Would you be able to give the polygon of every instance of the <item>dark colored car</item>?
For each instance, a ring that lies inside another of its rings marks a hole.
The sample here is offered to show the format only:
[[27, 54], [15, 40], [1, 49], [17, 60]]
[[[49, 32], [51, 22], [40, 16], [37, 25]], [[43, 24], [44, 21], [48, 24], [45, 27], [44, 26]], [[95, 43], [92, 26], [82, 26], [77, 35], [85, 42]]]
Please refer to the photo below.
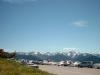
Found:
[[78, 66], [79, 67], [85, 67], [92, 68], [93, 66], [93, 61], [85, 61], [81, 62]]

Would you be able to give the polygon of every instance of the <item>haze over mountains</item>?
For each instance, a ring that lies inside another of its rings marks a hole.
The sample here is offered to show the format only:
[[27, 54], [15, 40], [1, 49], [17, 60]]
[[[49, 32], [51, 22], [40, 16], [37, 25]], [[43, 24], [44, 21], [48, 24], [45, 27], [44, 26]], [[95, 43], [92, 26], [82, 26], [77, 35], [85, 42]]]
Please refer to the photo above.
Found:
[[66, 60], [79, 61], [93, 61], [95, 63], [100, 63], [100, 54], [98, 53], [99, 54], [93, 53], [82, 53], [73, 51], [70, 51], [66, 52], [53, 52], [55, 53], [49, 52], [44, 53], [38, 52], [17, 52], [17, 58], [19, 59], [23, 59], [36, 60], [45, 60], [58, 61]]

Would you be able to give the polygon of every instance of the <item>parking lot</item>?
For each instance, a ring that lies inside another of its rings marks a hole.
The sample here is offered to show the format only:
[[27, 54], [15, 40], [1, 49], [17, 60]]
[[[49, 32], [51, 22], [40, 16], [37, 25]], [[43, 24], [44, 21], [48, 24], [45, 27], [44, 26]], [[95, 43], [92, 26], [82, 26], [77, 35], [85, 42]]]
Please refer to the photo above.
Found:
[[69, 67], [65, 66], [67, 67], [63, 66], [59, 66], [49, 65], [40, 65], [39, 68], [44, 71], [46, 71], [50, 73], [52, 73], [58, 75], [100, 75], [100, 69], [88, 68], [83, 68], [73, 67]]

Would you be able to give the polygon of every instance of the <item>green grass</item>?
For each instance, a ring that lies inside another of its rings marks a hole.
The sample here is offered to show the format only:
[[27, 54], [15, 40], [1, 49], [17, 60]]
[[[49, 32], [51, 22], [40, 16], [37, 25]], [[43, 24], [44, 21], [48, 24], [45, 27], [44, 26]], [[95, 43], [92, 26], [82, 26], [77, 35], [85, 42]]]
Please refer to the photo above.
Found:
[[54, 75], [49, 73], [39, 70], [41, 69], [37, 69], [33, 68], [35, 69], [25, 66], [26, 65], [22, 65], [13, 61], [5, 59], [0, 58], [0, 75]]

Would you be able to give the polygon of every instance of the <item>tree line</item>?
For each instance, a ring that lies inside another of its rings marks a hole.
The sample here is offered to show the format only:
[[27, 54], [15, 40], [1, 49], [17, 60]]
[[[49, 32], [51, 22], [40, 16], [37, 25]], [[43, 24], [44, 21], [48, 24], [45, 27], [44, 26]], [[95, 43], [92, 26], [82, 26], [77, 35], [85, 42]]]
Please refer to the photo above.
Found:
[[16, 56], [16, 52], [10, 53], [9, 52], [5, 52], [4, 49], [0, 49], [0, 57], [3, 58], [15, 58]]

